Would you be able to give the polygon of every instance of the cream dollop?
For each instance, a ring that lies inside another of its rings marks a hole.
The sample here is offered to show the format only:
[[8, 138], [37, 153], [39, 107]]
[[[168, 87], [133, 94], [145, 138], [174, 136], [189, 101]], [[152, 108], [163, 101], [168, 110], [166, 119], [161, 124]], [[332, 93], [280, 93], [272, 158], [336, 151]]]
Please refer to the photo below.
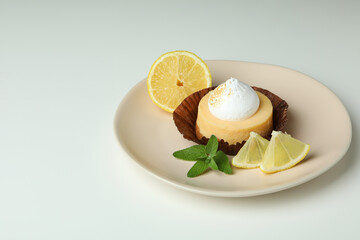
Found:
[[260, 104], [258, 95], [256, 93], [250, 86], [234, 78], [231, 78], [224, 83], [220, 85], [212, 91], [210, 92], [210, 96], [208, 102], [208, 106], [211, 113], [216, 117], [222, 120], [226, 120], [233, 121], [245, 119], [251, 117], [257, 110]]

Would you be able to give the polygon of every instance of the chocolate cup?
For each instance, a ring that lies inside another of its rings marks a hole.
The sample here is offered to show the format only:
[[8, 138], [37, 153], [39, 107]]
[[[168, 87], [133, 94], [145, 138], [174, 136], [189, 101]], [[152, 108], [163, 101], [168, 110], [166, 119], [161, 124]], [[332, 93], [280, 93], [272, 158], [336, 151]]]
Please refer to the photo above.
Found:
[[[201, 99], [203, 97], [211, 90], [215, 89], [215, 87], [211, 87], [209, 88], [203, 89], [192, 94], [183, 100], [181, 104], [177, 107], [173, 113], [173, 119], [178, 131], [182, 134], [184, 138], [192, 141], [196, 143], [206, 145], [209, 139], [205, 137], [198, 139], [196, 135], [196, 123], [198, 110], [198, 106]], [[288, 104], [282, 99], [278, 96], [268, 90], [253, 86], [252, 88], [268, 97], [271, 102], [273, 106], [273, 130], [280, 131], [284, 131], [288, 120], [287, 115]], [[229, 155], [236, 155], [241, 148], [245, 143], [245, 141], [239, 143], [234, 144], [230, 144], [222, 139], [220, 139], [218, 149]], [[268, 139], [272, 136], [264, 136]]]

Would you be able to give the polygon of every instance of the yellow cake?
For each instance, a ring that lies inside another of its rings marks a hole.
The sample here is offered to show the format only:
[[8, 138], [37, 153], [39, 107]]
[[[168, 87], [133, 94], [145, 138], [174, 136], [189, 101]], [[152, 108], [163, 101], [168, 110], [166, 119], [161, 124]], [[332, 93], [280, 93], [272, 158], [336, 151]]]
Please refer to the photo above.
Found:
[[212, 114], [209, 108], [209, 98], [215, 89], [204, 96], [201, 100], [198, 107], [198, 113], [196, 123], [196, 135], [199, 140], [204, 136], [209, 139], [211, 135], [215, 135], [220, 140], [222, 139], [230, 144], [240, 143], [247, 140], [250, 136], [250, 132], [255, 132], [264, 137], [270, 136], [273, 126], [273, 107], [271, 101], [263, 94], [257, 91], [256, 93], [259, 99], [259, 104], [257, 110], [251, 116], [244, 119], [236, 120], [224, 120], [217, 117]]

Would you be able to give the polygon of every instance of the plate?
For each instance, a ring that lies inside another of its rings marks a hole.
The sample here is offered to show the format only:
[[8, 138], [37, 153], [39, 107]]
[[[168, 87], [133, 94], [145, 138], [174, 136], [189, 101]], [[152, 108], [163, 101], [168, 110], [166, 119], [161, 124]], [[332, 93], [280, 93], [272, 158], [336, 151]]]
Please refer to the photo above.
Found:
[[300, 163], [291, 169], [273, 174], [266, 174], [257, 169], [238, 169], [233, 167], [234, 173], [230, 176], [217, 171], [210, 171], [196, 178], [189, 178], [185, 175], [194, 163], [176, 159], [171, 155], [175, 151], [194, 145], [194, 143], [183, 138], [175, 126], [171, 114], [160, 109], [152, 102], [147, 91], [146, 78], [133, 87], [123, 99], [116, 112], [114, 122], [115, 133], [122, 148], [129, 157], [149, 173], [165, 182], [182, 189], [201, 194], [225, 197], [240, 197], [260, 195], [287, 189], [306, 182], [324, 173], [342, 159], [349, 147], [352, 133], [350, 117], [343, 104], [335, 94], [324, 85], [308, 76], [293, 70], [279, 66], [249, 62], [214, 60], [208, 60], [207, 62], [213, 78], [213, 85], [218, 85], [230, 78], [234, 77], [248, 84], [267, 89], [285, 99], [289, 105], [287, 132], [296, 138], [311, 145], [310, 154]]

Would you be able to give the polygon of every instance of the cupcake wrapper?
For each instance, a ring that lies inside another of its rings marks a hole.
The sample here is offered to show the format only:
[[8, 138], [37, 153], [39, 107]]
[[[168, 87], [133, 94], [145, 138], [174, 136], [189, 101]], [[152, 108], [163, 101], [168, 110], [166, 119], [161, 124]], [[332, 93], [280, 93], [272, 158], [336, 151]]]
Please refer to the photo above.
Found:
[[[211, 87], [209, 88], [203, 89], [192, 94], [183, 100], [181, 104], [177, 107], [173, 113], [173, 119], [178, 131], [182, 134], [184, 138], [192, 141], [196, 143], [206, 145], [209, 139], [205, 137], [198, 139], [196, 136], [196, 123], [199, 103], [202, 97], [212, 90], [216, 87]], [[273, 106], [273, 129], [277, 131], [284, 131], [287, 123], [287, 113], [288, 105], [285, 100], [282, 99], [276, 95], [265, 89], [260, 88], [252, 86], [252, 88], [257, 91], [263, 94], [269, 98]], [[229, 155], [236, 155], [241, 148], [245, 143], [245, 141], [235, 144], [230, 144], [222, 139], [220, 139], [218, 149]], [[270, 136], [266, 136], [266, 138], [270, 139]]]

